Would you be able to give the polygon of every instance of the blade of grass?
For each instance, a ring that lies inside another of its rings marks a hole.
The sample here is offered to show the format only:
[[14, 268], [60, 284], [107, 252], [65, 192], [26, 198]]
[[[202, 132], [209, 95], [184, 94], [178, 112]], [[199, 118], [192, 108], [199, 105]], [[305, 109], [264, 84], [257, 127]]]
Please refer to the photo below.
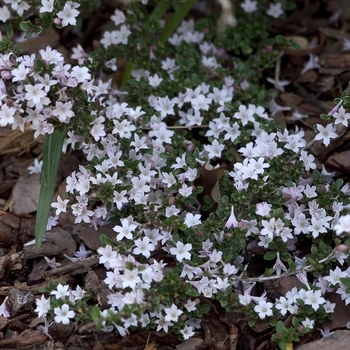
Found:
[[56, 183], [58, 170], [63, 144], [66, 134], [65, 130], [61, 131], [57, 129], [51, 135], [45, 135], [43, 149], [43, 169], [37, 213], [36, 218], [35, 232], [36, 246], [36, 250], [38, 253], [44, 237], [49, 216]]
[[197, 0], [186, 0], [185, 2], [181, 3], [178, 9], [172, 16], [168, 22], [166, 23], [163, 34], [161, 35], [160, 42], [161, 44], [165, 44], [167, 40], [174, 32], [193, 6], [194, 4]]

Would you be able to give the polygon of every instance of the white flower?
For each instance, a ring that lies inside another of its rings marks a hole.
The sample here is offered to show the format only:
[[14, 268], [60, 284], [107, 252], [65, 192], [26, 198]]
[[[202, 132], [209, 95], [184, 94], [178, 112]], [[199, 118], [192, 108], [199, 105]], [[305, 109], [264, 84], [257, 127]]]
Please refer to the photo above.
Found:
[[335, 124], [339, 124], [340, 123], [344, 125], [346, 127], [348, 127], [348, 120], [350, 117], [350, 113], [347, 113], [342, 105], [337, 111], [332, 114], [335, 119]]
[[316, 164], [314, 163], [315, 157], [311, 154], [309, 154], [305, 151], [301, 151], [300, 160], [302, 160], [304, 162], [305, 170], [308, 171], [311, 169], [316, 169]]
[[120, 24], [124, 23], [126, 19], [125, 16], [124, 12], [120, 11], [121, 10], [116, 9], [114, 13], [111, 17], [111, 19], [114, 23], [116, 27], [117, 26]]
[[278, 2], [274, 4], [271, 3], [267, 12], [268, 15], [274, 18], [277, 18], [281, 16], [284, 12], [282, 8], [282, 4]]
[[280, 297], [277, 303], [276, 304], [276, 309], [280, 310], [280, 312], [282, 316], [286, 315], [287, 312], [290, 311], [291, 306], [293, 301], [284, 297]]
[[42, 7], [41, 5], [39, 12], [42, 13], [47, 12], [51, 12], [49, 13], [53, 12], [54, 2], [54, 0], [41, 0]]
[[126, 218], [120, 220], [122, 225], [123, 226], [117, 225], [112, 229], [116, 232], [118, 232], [117, 239], [117, 241], [121, 241], [124, 237], [128, 239], [132, 239], [133, 237], [132, 232], [136, 229], [137, 225], [134, 224], [129, 222], [130, 221]]
[[337, 267], [333, 270], [330, 270], [329, 274], [330, 275], [323, 278], [332, 284], [335, 285], [338, 283], [340, 283], [340, 278], [344, 278], [347, 277], [347, 273], [345, 271], [341, 271], [339, 267]]
[[62, 200], [59, 194], [57, 197], [57, 202], [53, 202], [51, 205], [51, 207], [56, 208], [56, 216], [57, 216], [62, 212], [66, 212], [66, 208], [69, 201], [70, 200], [66, 199]]
[[221, 157], [222, 150], [226, 147], [222, 144], [218, 144], [220, 143], [215, 139], [212, 143], [211, 145], [205, 145], [204, 148], [208, 153], [208, 158], [211, 159], [217, 157]]
[[6, 22], [9, 18], [10, 20], [11, 14], [7, 6], [3, 5], [5, 6], [0, 7], [0, 21], [2, 22]]
[[245, 1], [240, 4], [240, 5], [246, 13], [252, 13], [256, 11], [257, 9], [257, 1], [245, 0]]
[[126, 269], [125, 268], [124, 273], [122, 276], [122, 286], [123, 288], [130, 287], [133, 289], [135, 288], [137, 284], [141, 282], [141, 278], [140, 278], [138, 269], [128, 270], [130, 269]]
[[273, 312], [272, 313], [272, 308], [273, 304], [270, 302], [266, 302], [265, 300], [261, 300], [254, 308], [254, 311], [259, 314], [258, 315], [260, 319], [264, 319], [267, 316], [272, 316]]
[[75, 316], [75, 312], [73, 310], [69, 310], [69, 306], [68, 304], [64, 304], [60, 307], [62, 308], [56, 307], [54, 310], [55, 316], [54, 318], [55, 322], [65, 324], [69, 324], [69, 319], [74, 317]]
[[19, 81], [24, 80], [27, 78], [27, 74], [31, 71], [30, 70], [28, 67], [27, 68], [23, 62], [19, 65], [19, 66], [11, 71], [12, 76], [12, 81], [15, 82]]
[[65, 4], [65, 5], [62, 11], [59, 11], [56, 16], [62, 20], [62, 26], [64, 27], [70, 24], [71, 25], [76, 25], [76, 17], [80, 14], [78, 13], [80, 12], [75, 9], [80, 6], [79, 4], [69, 1]]
[[144, 238], [135, 240], [135, 247], [133, 251], [133, 253], [137, 255], [140, 254], [141, 254], [147, 258], [151, 257], [150, 256], [150, 252], [154, 250], [155, 248], [155, 246], [148, 237], [142, 237]]
[[302, 320], [302, 325], [306, 328], [313, 329], [315, 322], [314, 320], [310, 320], [307, 316], [303, 322]]
[[345, 232], [348, 233], [350, 233], [350, 214], [349, 214], [339, 218], [337, 223], [333, 226], [333, 228], [336, 232], [337, 235], [340, 235]]
[[150, 76], [148, 77], [149, 83], [150, 86], [154, 88], [158, 87], [163, 80], [163, 79], [158, 76], [158, 74], [153, 75], [155, 76]]
[[175, 304], [171, 304], [173, 305], [169, 308], [165, 308], [164, 311], [166, 315], [165, 316], [165, 321], [172, 321], [177, 322], [179, 317], [183, 312], [182, 310], [178, 309], [178, 308]]
[[[43, 162], [44, 161], [38, 161], [38, 160], [36, 157], [34, 160], [34, 165], [28, 167], [27, 169], [28, 169], [30, 174], [38, 174], [42, 172]], [[56, 215], [58, 215], [57, 212]]]
[[9, 107], [5, 104], [4, 103], [1, 107], [0, 114], [0, 125], [1, 127], [10, 124], [10, 125], [14, 123], [14, 118], [16, 111], [16, 109], [12, 107]]
[[327, 301], [321, 296], [321, 291], [319, 290], [313, 291], [315, 290], [309, 290], [305, 292], [306, 299], [305, 297], [304, 301], [306, 305], [311, 305], [314, 311], [317, 311], [321, 304], [323, 304]]
[[78, 285], [75, 291], [72, 291], [72, 296], [73, 294], [74, 298], [75, 301], [80, 300], [84, 297], [85, 291]]
[[243, 126], [244, 126], [249, 122], [254, 122], [254, 111], [250, 108], [247, 109], [247, 107], [243, 105], [239, 106], [239, 112], [236, 112], [233, 117], [241, 121]]
[[176, 247], [174, 247], [170, 248], [170, 250], [171, 254], [175, 255], [177, 260], [180, 262], [184, 259], [190, 260], [191, 259], [191, 255], [189, 252], [192, 248], [192, 244], [189, 243], [185, 244], [182, 242], [180, 241], [176, 243]]
[[160, 331], [162, 328], [164, 331], [164, 332], [168, 333], [169, 329], [169, 327], [173, 326], [173, 323], [165, 320], [164, 316], [160, 315], [158, 320], [155, 321], [156, 324], [158, 324], [157, 329], [155, 330]]
[[69, 287], [68, 285], [64, 285], [58, 284], [56, 288], [57, 290], [52, 291], [50, 294], [55, 296], [57, 300], [58, 299], [63, 299], [68, 296], [69, 296]]
[[319, 124], [317, 124], [317, 128], [319, 132], [315, 137], [315, 140], [321, 140], [325, 146], [328, 146], [330, 142], [330, 139], [338, 137], [337, 133], [335, 131], [335, 127], [331, 124], [327, 124], [326, 128]]
[[196, 310], [196, 306], [197, 304], [196, 302], [191, 300], [192, 299], [189, 299], [184, 306], [188, 312], [191, 312]]
[[163, 179], [162, 180], [163, 183], [166, 184], [167, 188], [169, 188], [176, 184], [176, 180], [173, 173], [170, 173], [162, 172]]
[[194, 215], [191, 213], [187, 213], [184, 221], [185, 225], [189, 228], [201, 224], [201, 215], [199, 214]]
[[184, 327], [185, 328], [179, 331], [182, 333], [184, 340], [191, 338], [195, 333], [194, 334], [193, 327], [187, 325]]

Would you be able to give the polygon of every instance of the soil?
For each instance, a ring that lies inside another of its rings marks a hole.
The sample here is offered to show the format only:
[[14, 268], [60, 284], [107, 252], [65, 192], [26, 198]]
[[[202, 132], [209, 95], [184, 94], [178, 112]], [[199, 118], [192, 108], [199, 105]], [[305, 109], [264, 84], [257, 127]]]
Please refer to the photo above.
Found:
[[[74, 218], [69, 215], [61, 215], [60, 224], [48, 233], [39, 253], [35, 252], [34, 246], [23, 245], [34, 238], [35, 215], [40, 185], [40, 174], [29, 174], [28, 168], [34, 160], [42, 157], [42, 138], [34, 139], [32, 130], [26, 129], [24, 133], [6, 128], [0, 128], [0, 226], [0, 298], [8, 297], [9, 318], [0, 317], [0, 349], [88, 349], [101, 350], [105, 349], [160, 350], [218, 349], [261, 350], [278, 349], [278, 345], [269, 341], [274, 330], [267, 321], [260, 321], [252, 328], [248, 327], [248, 317], [237, 313], [227, 313], [217, 304], [209, 300], [202, 301], [211, 304], [211, 311], [202, 318], [202, 329], [191, 339], [181, 342], [173, 335], [161, 332], [140, 330], [122, 338], [116, 333], [97, 332], [92, 325], [71, 325], [53, 324], [50, 328], [51, 340], [39, 329], [44, 320], [36, 318], [34, 298], [41, 296], [39, 290], [50, 282], [57, 283], [63, 282], [92, 289], [101, 303], [105, 303], [108, 290], [103, 284], [104, 270], [98, 264], [97, 254], [78, 262], [70, 262], [63, 255], [73, 256], [81, 242], [94, 253], [99, 246], [99, 232], [87, 224], [74, 224]], [[276, 80], [288, 80], [292, 82], [277, 97], [276, 102], [281, 105], [288, 106], [309, 117], [296, 122], [289, 112], [278, 112], [275, 117], [276, 123], [291, 125], [297, 123], [311, 139], [313, 124], [325, 124], [319, 115], [330, 111], [334, 105], [333, 100], [345, 90], [349, 93], [350, 67], [350, 52], [341, 51], [344, 38], [350, 39], [350, 8], [347, 0], [317, 1], [296, 1], [297, 9], [284, 20], [272, 21], [271, 32], [292, 37], [300, 43], [301, 50], [287, 50], [281, 58], [277, 71], [266, 71], [267, 75]], [[93, 44], [91, 39], [98, 33], [117, 4], [102, 0], [99, 11], [84, 20], [84, 32], [79, 36], [68, 28], [62, 31], [54, 31], [21, 44], [24, 51], [36, 51], [49, 45], [64, 53], [79, 43], [86, 49]], [[319, 164], [324, 164], [328, 171], [337, 171], [339, 176], [348, 181], [350, 173], [349, 131], [345, 130], [342, 135], [327, 147], [316, 145], [311, 150]], [[56, 193], [64, 197], [65, 188], [64, 179], [82, 163], [84, 158], [80, 152], [70, 152], [62, 157]], [[275, 297], [281, 295], [298, 283], [295, 277], [286, 277], [276, 282], [270, 282], [263, 286], [270, 296]], [[349, 308], [343, 306], [326, 325], [331, 331], [344, 328], [348, 320]], [[300, 74], [311, 53], [318, 56], [320, 67]], [[293, 348], [310, 343], [322, 336], [316, 329]], [[61, 266], [50, 270], [44, 256], [56, 259]], [[103, 226], [103, 233], [113, 237], [114, 233], [111, 226]], [[334, 21], [330, 21], [331, 17], [339, 9], [343, 10]], [[332, 295], [333, 302], [343, 305], [337, 296]], [[286, 324], [292, 321], [287, 317]]]

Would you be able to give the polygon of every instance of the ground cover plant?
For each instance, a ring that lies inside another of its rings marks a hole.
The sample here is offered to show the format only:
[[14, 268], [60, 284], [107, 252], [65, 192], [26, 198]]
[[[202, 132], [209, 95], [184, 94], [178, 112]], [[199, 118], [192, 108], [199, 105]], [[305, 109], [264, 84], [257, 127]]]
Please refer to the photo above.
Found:
[[[75, 223], [88, 222], [101, 232], [105, 224], [113, 222], [115, 237], [100, 236], [101, 246], [97, 250], [99, 262], [106, 270], [104, 282], [109, 289], [107, 306], [101, 304], [93, 293], [78, 286], [47, 284], [35, 302], [37, 315], [46, 321], [41, 330], [49, 337], [52, 322], [65, 324], [93, 322], [94, 328], [126, 336], [139, 328], [175, 334], [180, 340], [187, 340], [200, 331], [202, 318], [218, 303], [226, 312], [240, 312], [248, 317], [250, 327], [265, 319], [276, 329], [270, 339], [282, 349], [287, 349], [332, 316], [337, 305], [326, 297], [331, 292], [338, 294], [346, 305], [350, 302], [350, 274], [348, 265], [350, 186], [342, 177], [328, 172], [311, 151], [315, 144], [329, 146], [332, 140], [345, 136], [348, 125], [350, 98], [345, 90], [307, 135], [301, 124], [281, 125], [274, 118], [280, 111], [289, 110], [293, 120], [300, 121], [305, 117], [290, 107], [277, 104], [274, 97], [290, 82], [266, 77], [265, 72], [277, 68], [284, 50], [300, 49], [293, 39], [269, 33], [269, 21], [286, 17], [296, 6], [288, 1], [244, 1], [237, 4], [234, 15], [227, 16], [227, 9], [207, 12], [206, 3], [193, 1], [133, 2], [116, 6], [110, 17], [111, 26], [95, 38], [94, 46], [88, 51], [79, 45], [73, 48], [69, 58], [49, 46], [37, 53], [23, 54], [11, 37], [39, 35], [53, 25], [62, 30], [69, 26], [83, 27], [83, 18], [100, 4], [93, 1], [50, 1], [32, 2], [6, 0], [0, 11], [2, 25], [1, 56], [1, 99], [0, 126], [23, 130], [27, 124], [34, 130], [34, 138], [44, 135], [44, 157], [41, 195], [38, 209], [35, 245], [39, 251], [45, 232], [57, 224], [60, 214], [69, 211], [74, 215]], [[66, 180], [66, 198], [59, 197], [52, 203], [60, 154], [71, 150], [82, 150], [85, 161]], [[264, 287], [266, 282], [280, 279], [296, 275], [298, 282], [282, 295], [271, 297]], [[311, 53], [302, 73], [321, 67]], [[83, 259], [94, 253], [81, 246], [72, 261]], [[10, 318], [4, 299], [2, 314]], [[185, 17], [191, 9], [200, 15]], [[122, 79], [115, 79], [117, 70], [122, 70]]]

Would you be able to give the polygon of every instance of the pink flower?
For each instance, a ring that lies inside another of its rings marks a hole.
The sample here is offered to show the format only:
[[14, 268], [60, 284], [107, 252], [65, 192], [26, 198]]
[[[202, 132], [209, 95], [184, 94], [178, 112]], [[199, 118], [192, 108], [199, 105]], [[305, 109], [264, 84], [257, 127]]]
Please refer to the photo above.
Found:
[[10, 314], [7, 309], [6, 304], [6, 303], [8, 299], [8, 295], [4, 300], [2, 304], [0, 306], [0, 316], [3, 316], [7, 318], [10, 317]]
[[286, 107], [278, 105], [274, 99], [273, 99], [271, 100], [270, 101], [270, 107], [269, 109], [272, 117], [277, 113], [283, 111], [287, 111], [292, 109], [290, 107]]
[[225, 227], [229, 229], [234, 227], [238, 227], [239, 225], [237, 224], [239, 224], [235, 216], [234, 211], [234, 207], [232, 204], [231, 208], [231, 212], [230, 216], [227, 221], [225, 225]]
[[302, 75], [309, 70], [318, 69], [320, 68], [319, 61], [319, 57], [312, 54], [309, 55], [309, 60], [304, 66], [301, 72], [301, 76]]

